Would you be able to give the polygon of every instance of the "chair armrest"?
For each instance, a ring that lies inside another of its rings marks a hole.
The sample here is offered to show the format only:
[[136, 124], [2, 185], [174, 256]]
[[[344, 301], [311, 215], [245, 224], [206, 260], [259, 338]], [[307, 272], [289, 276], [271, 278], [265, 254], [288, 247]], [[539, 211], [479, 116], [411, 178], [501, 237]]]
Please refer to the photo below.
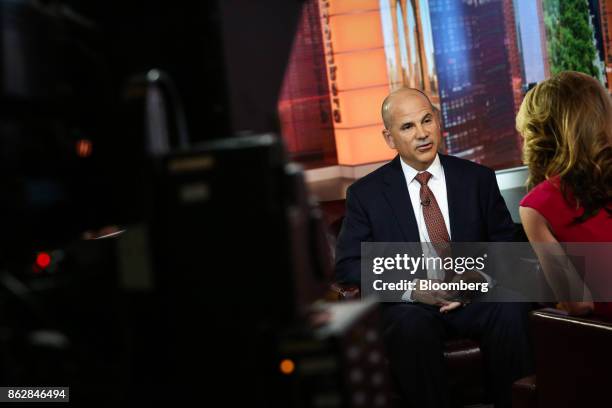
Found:
[[537, 408], [537, 388], [536, 377], [534, 374], [515, 381], [512, 387], [512, 408]]
[[609, 385], [612, 381], [612, 322], [595, 317], [581, 317], [569, 316], [558, 310], [545, 309], [532, 312], [531, 317], [535, 349], [538, 398], [540, 406], [568, 407], [583, 406], [599, 406], [603, 398], [609, 398]]

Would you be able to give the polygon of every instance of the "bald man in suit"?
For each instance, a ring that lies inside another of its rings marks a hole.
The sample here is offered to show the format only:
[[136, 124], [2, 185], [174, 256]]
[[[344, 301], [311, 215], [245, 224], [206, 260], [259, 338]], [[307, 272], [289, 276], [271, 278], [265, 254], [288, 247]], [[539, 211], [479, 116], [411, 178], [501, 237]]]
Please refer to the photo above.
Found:
[[[425, 94], [416, 89], [402, 88], [390, 94], [382, 104], [382, 114], [385, 127], [383, 135], [388, 146], [399, 153], [392, 161], [354, 183], [347, 191], [346, 214], [337, 242], [336, 275], [339, 281], [346, 283], [360, 283], [361, 242], [472, 242], [513, 241], [514, 225], [498, 187], [494, 172], [488, 168], [472, 162], [438, 153], [442, 142], [439, 114]], [[468, 337], [479, 341], [484, 358], [491, 398], [497, 407], [511, 407], [511, 384], [517, 379], [529, 373], [531, 369], [527, 325], [528, 304], [518, 303], [461, 302], [444, 292], [429, 292], [414, 290], [402, 297], [404, 302], [383, 305], [384, 335], [391, 369], [405, 399], [415, 407], [446, 407], [450, 405], [443, 353], [444, 340], [454, 337]]]

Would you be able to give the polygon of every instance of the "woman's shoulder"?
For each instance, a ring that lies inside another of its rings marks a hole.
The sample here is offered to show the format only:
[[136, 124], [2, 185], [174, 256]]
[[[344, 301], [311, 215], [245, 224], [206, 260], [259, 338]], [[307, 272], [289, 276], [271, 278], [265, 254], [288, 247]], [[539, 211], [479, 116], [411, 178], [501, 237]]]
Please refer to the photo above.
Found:
[[537, 210], [551, 206], [562, 205], [564, 204], [563, 194], [561, 191], [558, 177], [554, 177], [543, 181], [537, 185], [527, 193], [525, 197], [521, 200], [520, 205], [526, 207], [531, 207]]

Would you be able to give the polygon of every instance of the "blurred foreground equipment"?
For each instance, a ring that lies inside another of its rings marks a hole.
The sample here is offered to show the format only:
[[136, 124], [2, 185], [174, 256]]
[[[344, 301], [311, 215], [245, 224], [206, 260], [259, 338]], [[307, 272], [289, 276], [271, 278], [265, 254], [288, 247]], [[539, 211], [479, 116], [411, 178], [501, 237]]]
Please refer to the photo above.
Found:
[[[300, 7], [300, 1], [246, 2], [222, 2], [220, 9], [231, 90], [221, 78], [172, 77], [161, 68], [130, 77], [127, 87], [120, 85], [124, 78], [153, 65], [137, 58], [143, 48], [157, 52], [157, 44], [139, 44], [125, 34], [133, 31], [130, 19], [120, 20], [127, 32], [98, 26], [56, 0], [0, 0], [0, 73], [0, 223], [3, 227], [0, 244], [0, 385], [71, 385], [71, 403], [90, 406], [128, 406], [223, 401], [222, 405], [267, 407], [320, 406], [327, 401], [349, 404], [349, 392], [360, 386], [343, 380], [331, 385], [326, 381], [353, 372], [344, 362], [336, 372], [304, 371], [300, 362], [290, 379], [279, 367], [296, 332], [322, 345], [326, 356], [345, 362], [343, 352], [376, 326], [371, 306], [357, 306], [336, 319], [345, 323], [322, 334], [323, 327], [313, 328], [308, 319], [312, 303], [323, 296], [331, 277], [331, 260], [320, 211], [308, 198], [301, 168], [288, 162], [280, 139], [274, 133], [276, 102], [292, 38]], [[251, 136], [216, 139], [227, 134], [197, 134], [202, 143], [190, 144], [187, 121], [201, 132], [210, 128], [199, 98], [209, 90], [192, 84], [214, 85], [213, 95], [228, 93], [228, 99], [205, 99], [218, 113], [215, 118], [233, 117], [233, 123], [216, 124], [212, 129], [255, 130]], [[129, 66], [120, 58], [108, 62], [103, 51], [110, 31], [113, 46], [122, 47]], [[218, 55], [200, 57], [220, 72], [225, 57]], [[256, 62], [260, 53], [267, 56], [266, 64], [245, 64], [245, 54]], [[311, 390], [319, 396], [304, 405], [296, 395], [310, 395]], [[302, 362], [304, 350], [294, 348], [293, 358]], [[143, 10], [120, 3], [137, 17]], [[102, 239], [100, 230], [117, 231]], [[189, 54], [181, 54], [181, 62], [191, 61]], [[191, 39], [194, 44], [201, 34], [196, 30]], [[165, 55], [162, 61], [174, 61], [174, 55]], [[112, 16], [118, 6], [108, 5]], [[265, 42], [256, 34], [263, 30]], [[191, 72], [185, 65], [178, 72]], [[285, 31], [279, 36], [279, 22]]]
[[278, 367], [287, 378], [287, 385], [291, 390], [291, 403], [286, 406], [303, 407], [393, 407], [389, 385], [390, 379], [379, 326], [377, 302], [365, 300], [344, 302], [327, 303], [319, 304], [311, 317], [318, 326], [313, 329], [287, 331], [280, 344], [279, 348], [282, 358]]

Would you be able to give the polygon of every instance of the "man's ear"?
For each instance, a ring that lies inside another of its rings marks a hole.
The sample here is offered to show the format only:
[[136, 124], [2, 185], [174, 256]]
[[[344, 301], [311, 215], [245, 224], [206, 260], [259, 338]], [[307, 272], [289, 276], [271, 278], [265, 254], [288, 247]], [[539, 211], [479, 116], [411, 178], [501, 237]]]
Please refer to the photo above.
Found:
[[386, 143], [392, 149], [396, 149], [395, 143], [392, 136], [390, 131], [386, 128], [382, 130], [382, 133]]

